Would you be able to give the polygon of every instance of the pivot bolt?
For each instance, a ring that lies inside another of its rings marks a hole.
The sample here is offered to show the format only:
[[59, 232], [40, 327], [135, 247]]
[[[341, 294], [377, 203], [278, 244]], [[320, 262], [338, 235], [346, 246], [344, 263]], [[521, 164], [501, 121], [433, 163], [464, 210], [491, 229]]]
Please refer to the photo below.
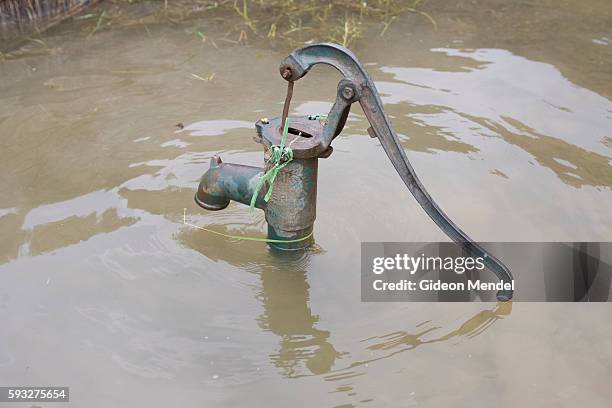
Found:
[[287, 80], [292, 77], [292, 72], [291, 68], [287, 67], [283, 70], [282, 75], [282, 77]]
[[354, 96], [354, 91], [352, 87], [346, 86], [342, 91], [342, 95], [345, 99], [349, 100], [353, 98]]

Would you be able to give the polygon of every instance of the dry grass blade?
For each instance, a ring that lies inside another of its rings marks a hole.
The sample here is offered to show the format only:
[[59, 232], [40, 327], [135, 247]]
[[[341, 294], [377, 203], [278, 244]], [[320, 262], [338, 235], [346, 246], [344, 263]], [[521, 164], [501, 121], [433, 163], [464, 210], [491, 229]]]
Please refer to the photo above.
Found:
[[[153, 39], [148, 25], [170, 22], [177, 25], [189, 18], [200, 17], [210, 21], [223, 22], [231, 31], [217, 40], [244, 45], [263, 40], [282, 45], [297, 46], [307, 43], [321, 41], [334, 41], [350, 48], [361, 38], [369, 23], [383, 23], [380, 36], [384, 36], [400, 14], [413, 13], [425, 17], [437, 31], [437, 24], [433, 17], [422, 10], [425, 0], [333, 0], [329, 1], [315, 0], [172, 0], [110, 0], [102, 3], [101, 9], [79, 16], [74, 20], [87, 27], [88, 38], [107, 27], [127, 27], [136, 25], [143, 26], [148, 36]], [[73, 14], [76, 6], [82, 11], [86, 5], [91, 5], [98, 0], [0, 0], [0, 40], [3, 34], [3, 23], [8, 17], [25, 25], [29, 22], [37, 31], [46, 28], [44, 22], [49, 16], [60, 19]], [[196, 32], [202, 42], [218, 47], [212, 38]]]

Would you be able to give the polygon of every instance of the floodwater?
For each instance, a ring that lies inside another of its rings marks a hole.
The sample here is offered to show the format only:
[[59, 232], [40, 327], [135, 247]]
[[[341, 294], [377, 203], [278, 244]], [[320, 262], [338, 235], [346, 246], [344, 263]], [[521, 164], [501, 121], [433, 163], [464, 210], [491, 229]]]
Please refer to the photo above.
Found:
[[[205, 23], [195, 21], [173, 25], [99, 32], [91, 37], [51, 35], [43, 38], [52, 50], [0, 62], [0, 385], [70, 385], [72, 406], [103, 407], [290, 406], [301, 407], [402, 406], [569, 406], [609, 407], [612, 403], [612, 307], [608, 304], [500, 304], [360, 303], [359, 251], [361, 241], [434, 241], [446, 239], [404, 187], [377, 141], [367, 137], [364, 114], [356, 107], [330, 158], [320, 161], [316, 248], [294, 259], [278, 259], [262, 243], [230, 240], [183, 225], [184, 210], [189, 222], [233, 234], [264, 236], [263, 214], [236, 203], [219, 212], [207, 212], [194, 205], [193, 194], [211, 156], [219, 151], [224, 161], [256, 165], [262, 164], [261, 146], [251, 140], [256, 119], [280, 115], [286, 87], [276, 68], [287, 52], [254, 46], [202, 43], [194, 32]], [[411, 14], [393, 23], [383, 39], [375, 29], [354, 49], [373, 77], [394, 125], [418, 174], [440, 206], [473, 238], [480, 241], [611, 241], [612, 225], [612, 5], [604, 0], [569, 4], [520, 2], [489, 13], [483, 5], [432, 6], [429, 12], [437, 19], [437, 31], [423, 18]], [[331, 68], [317, 67], [296, 85], [292, 113], [325, 113], [331, 106], [339, 77]]]

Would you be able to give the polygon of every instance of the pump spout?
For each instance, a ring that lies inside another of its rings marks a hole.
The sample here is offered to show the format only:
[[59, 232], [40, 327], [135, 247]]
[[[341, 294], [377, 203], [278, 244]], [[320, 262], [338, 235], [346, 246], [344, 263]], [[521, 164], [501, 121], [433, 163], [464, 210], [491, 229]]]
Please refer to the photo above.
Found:
[[[238, 202], [249, 205], [259, 178], [262, 176], [264, 170], [258, 167], [227, 163], [223, 163], [220, 156], [216, 155], [211, 158], [209, 170], [202, 177], [195, 198], [196, 203], [200, 206], [208, 210], [220, 210], [226, 208], [232, 200]], [[257, 198], [255, 205], [258, 208], [263, 209], [265, 204], [263, 197], [265, 194], [265, 188], [262, 188]]]

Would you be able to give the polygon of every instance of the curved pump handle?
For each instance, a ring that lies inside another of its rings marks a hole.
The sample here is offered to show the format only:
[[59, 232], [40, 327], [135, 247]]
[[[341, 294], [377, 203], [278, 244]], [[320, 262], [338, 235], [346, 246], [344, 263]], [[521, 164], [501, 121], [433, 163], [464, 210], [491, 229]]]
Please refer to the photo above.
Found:
[[[390, 160], [404, 182], [417, 201], [430, 217], [450, 239], [461, 245], [464, 251], [471, 256], [484, 258], [484, 265], [505, 283], [511, 282], [513, 278], [507, 267], [472, 240], [459, 228], [455, 225], [433, 200], [420, 181], [411, 165], [387, 116], [383, 110], [383, 105], [377, 90], [364, 67], [350, 50], [335, 44], [324, 43], [310, 45], [293, 51], [281, 64], [280, 71], [284, 79], [293, 82], [301, 78], [316, 64], [327, 64], [337, 69], [343, 77], [338, 86], [337, 98], [327, 117], [327, 123], [323, 128], [319, 150], [325, 151], [344, 126], [352, 103], [358, 100], [371, 126], [367, 131], [371, 136], [378, 138]], [[513, 290], [499, 290], [496, 298], [501, 301], [511, 300], [513, 294]]]

